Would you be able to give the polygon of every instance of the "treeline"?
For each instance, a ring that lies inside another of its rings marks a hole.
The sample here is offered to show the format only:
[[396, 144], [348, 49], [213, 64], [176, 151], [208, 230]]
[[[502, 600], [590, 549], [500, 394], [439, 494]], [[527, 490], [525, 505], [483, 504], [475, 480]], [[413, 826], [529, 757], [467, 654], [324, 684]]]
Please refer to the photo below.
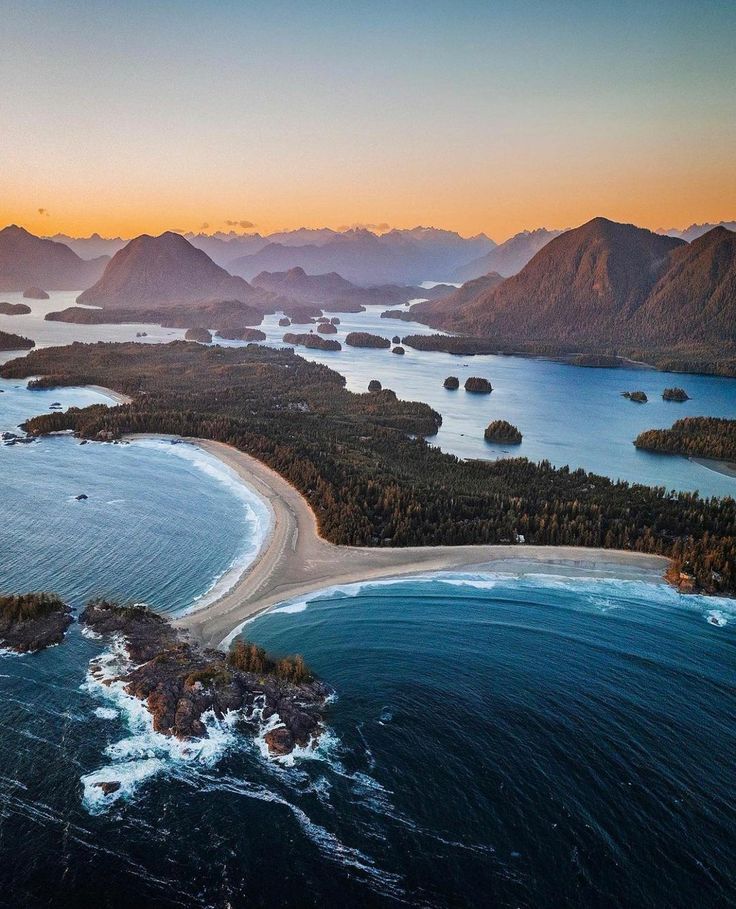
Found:
[[0, 331], [0, 351], [25, 350], [35, 347], [35, 341], [28, 338], [11, 333]]
[[547, 461], [535, 465], [522, 458], [495, 461], [463, 461], [427, 444], [422, 436], [436, 430], [441, 418], [426, 405], [398, 401], [390, 390], [358, 395], [346, 391], [343, 377], [324, 366], [306, 362], [292, 352], [253, 347], [225, 349], [176, 342], [167, 345], [95, 344], [43, 349], [0, 367], [0, 374], [8, 378], [48, 375], [52, 384], [100, 384], [134, 397], [134, 403], [111, 408], [97, 406], [47, 414], [28, 421], [25, 428], [34, 434], [70, 428], [88, 439], [133, 432], [169, 433], [220, 440], [254, 456], [280, 473], [302, 493], [315, 512], [322, 536], [336, 544], [391, 546], [514, 542], [522, 534], [528, 543], [615, 548], [667, 555], [689, 565], [704, 589], [736, 591], [736, 502], [732, 499], [702, 499], [697, 495], [617, 482], [579, 470], [553, 468]]
[[676, 421], [670, 429], [655, 429], [642, 432], [636, 439], [634, 443], [637, 448], [653, 451], [720, 460], [736, 461], [736, 420], [711, 417], [688, 417]]
[[56, 594], [45, 592], [29, 592], [31, 593], [0, 595], [0, 621], [1, 625], [31, 620], [57, 612], [66, 610], [65, 604]]

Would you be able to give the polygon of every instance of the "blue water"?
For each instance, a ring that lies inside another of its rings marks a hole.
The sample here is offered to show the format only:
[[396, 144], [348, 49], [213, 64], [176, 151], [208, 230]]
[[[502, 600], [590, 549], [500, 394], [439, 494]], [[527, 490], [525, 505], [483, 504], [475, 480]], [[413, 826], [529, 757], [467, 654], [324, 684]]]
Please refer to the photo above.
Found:
[[[349, 390], [366, 391], [369, 380], [376, 378], [403, 398], [426, 402], [443, 415], [443, 425], [431, 442], [463, 458], [493, 459], [509, 456], [525, 456], [534, 461], [546, 459], [558, 466], [580, 467], [616, 479], [688, 491], [699, 490], [702, 495], [736, 495], [736, 480], [683, 458], [638, 451], [631, 443], [644, 429], [668, 427], [683, 416], [715, 416], [736, 418], [736, 379], [664, 373], [646, 369], [583, 369], [547, 360], [497, 356], [463, 357], [407, 349], [403, 358], [388, 351], [343, 347], [341, 352], [321, 352], [299, 348], [300, 356], [331, 366], [346, 377]], [[41, 346], [81, 341], [132, 340], [138, 332], [147, 331], [143, 342], [167, 341], [182, 337], [183, 331], [148, 325], [86, 326], [43, 321], [45, 313], [73, 305], [75, 293], [57, 292], [47, 301], [28, 301], [33, 313], [25, 316], [0, 316], [0, 329], [30, 336]], [[381, 307], [372, 307], [360, 314], [341, 314], [336, 340], [343, 341], [348, 331], [365, 330], [387, 337], [434, 333], [422, 324], [380, 319]], [[521, 445], [509, 448], [484, 442], [483, 433], [490, 420], [505, 419], [518, 426], [524, 437]], [[442, 384], [447, 375], [457, 375], [462, 382], [474, 375], [489, 378], [495, 391], [489, 396], [446, 391]], [[267, 344], [281, 346], [284, 329], [277, 324], [281, 313], [266, 317], [261, 328], [267, 333]], [[665, 386], [683, 386], [692, 399], [684, 403], [663, 402], [660, 396]], [[650, 401], [641, 406], [620, 396], [623, 391], [644, 390]], [[313, 326], [297, 326], [294, 330], [307, 331]], [[21, 295], [10, 295], [6, 297], [16, 303]], [[220, 342], [229, 347], [239, 342]]]

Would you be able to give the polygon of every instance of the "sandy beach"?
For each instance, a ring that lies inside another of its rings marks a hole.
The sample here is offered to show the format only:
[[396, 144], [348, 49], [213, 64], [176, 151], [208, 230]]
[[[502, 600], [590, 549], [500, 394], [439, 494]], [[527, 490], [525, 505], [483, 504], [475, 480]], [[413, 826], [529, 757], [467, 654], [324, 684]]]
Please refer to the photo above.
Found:
[[693, 457], [690, 460], [700, 465], [723, 475], [736, 478], [736, 462], [714, 459]]
[[388, 548], [336, 546], [320, 538], [314, 513], [298, 491], [279, 475], [261, 462], [227, 445], [207, 440], [188, 439], [232, 469], [255, 495], [268, 505], [272, 515], [271, 526], [258, 554], [233, 587], [217, 600], [180, 618], [177, 623], [210, 646], [217, 646], [238, 626], [249, 618], [279, 603], [301, 597], [330, 586], [394, 577], [404, 577], [442, 570], [484, 570], [516, 574], [536, 572], [573, 576], [610, 577], [660, 582], [668, 563], [667, 558], [624, 551], [567, 547], [488, 545]]

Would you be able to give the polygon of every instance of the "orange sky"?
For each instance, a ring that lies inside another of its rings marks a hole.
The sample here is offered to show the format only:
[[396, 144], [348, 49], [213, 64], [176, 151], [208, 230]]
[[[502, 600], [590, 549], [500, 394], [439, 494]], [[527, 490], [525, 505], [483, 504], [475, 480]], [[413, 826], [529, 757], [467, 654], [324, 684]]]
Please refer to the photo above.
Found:
[[670, 3], [548, 3], [440, 3], [309, 5], [287, 3], [277, 11], [234, 2], [150, 6], [136, 0], [101, 5], [92, 17], [86, 4], [28, 2], [5, 12], [0, 43], [0, 143], [0, 224], [18, 222], [36, 233], [131, 235], [168, 229], [227, 231], [227, 221], [249, 221], [262, 233], [285, 228], [386, 222], [397, 227], [431, 225], [503, 239], [524, 228], [575, 226], [598, 214], [655, 228], [736, 218], [736, 120], [735, 5]]

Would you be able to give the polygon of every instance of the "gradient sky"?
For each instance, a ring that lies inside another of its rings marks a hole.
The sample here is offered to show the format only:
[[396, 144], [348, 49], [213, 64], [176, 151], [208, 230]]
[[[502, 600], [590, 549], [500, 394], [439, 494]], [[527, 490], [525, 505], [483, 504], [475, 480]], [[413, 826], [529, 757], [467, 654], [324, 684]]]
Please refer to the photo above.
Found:
[[167, 229], [227, 229], [226, 220], [253, 222], [261, 232], [290, 227], [387, 222], [395, 226], [434, 225], [502, 239], [523, 228], [574, 226], [598, 214], [655, 228], [736, 217], [736, 2], [631, 2], [410, 2], [271, 2], [94, 0], [0, 0], [0, 225], [15, 221], [38, 233], [130, 235]]

